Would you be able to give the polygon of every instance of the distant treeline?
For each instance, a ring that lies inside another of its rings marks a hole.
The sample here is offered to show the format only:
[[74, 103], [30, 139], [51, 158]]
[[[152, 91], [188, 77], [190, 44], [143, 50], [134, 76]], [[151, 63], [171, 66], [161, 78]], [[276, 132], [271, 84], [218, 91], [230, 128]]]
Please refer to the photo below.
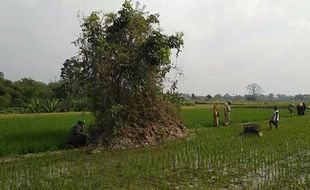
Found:
[[217, 94], [213, 96], [210, 95], [202, 96], [197, 95], [193, 94], [181, 94], [181, 97], [186, 101], [216, 101], [233, 100], [237, 101], [242, 100], [248, 100], [252, 101], [259, 100], [266, 100], [270, 101], [274, 100], [287, 101], [310, 101], [310, 94], [300, 94], [292, 96], [281, 94], [279, 94], [275, 95], [271, 93], [267, 95], [262, 94], [254, 95], [234, 95], [224, 94], [226, 95]]
[[17, 81], [11, 81], [5, 78], [3, 73], [0, 71], [0, 113], [7, 113], [16, 112], [20, 113], [47, 112], [70, 111], [78, 111], [87, 110], [89, 103], [86, 97], [84, 98], [80, 98], [73, 97], [66, 92], [66, 84], [61, 81], [56, 81], [48, 83], [47, 84], [39, 81], [34, 80], [30, 78], [23, 78]]
[[[85, 111], [89, 110], [89, 105], [91, 105], [88, 98], [83, 95], [83, 90], [77, 85], [69, 85], [60, 80], [60, 81], [45, 83], [28, 78], [23, 78], [17, 81], [11, 81], [5, 78], [3, 73], [0, 71], [0, 113], [29, 113], [52, 112], [81, 111]], [[217, 94], [213, 96], [209, 95], [204, 96], [200, 96], [193, 94], [179, 94], [184, 104], [188, 101], [202, 102], [209, 101], [220, 101], [231, 100], [235, 101], [244, 100], [274, 100], [297, 101], [310, 101], [310, 95], [304, 94], [299, 94], [294, 96], [290, 96], [281, 94], [273, 95], [275, 94], [263, 95], [264, 94], [256, 95], [234, 95], [224, 94], [226, 95]]]

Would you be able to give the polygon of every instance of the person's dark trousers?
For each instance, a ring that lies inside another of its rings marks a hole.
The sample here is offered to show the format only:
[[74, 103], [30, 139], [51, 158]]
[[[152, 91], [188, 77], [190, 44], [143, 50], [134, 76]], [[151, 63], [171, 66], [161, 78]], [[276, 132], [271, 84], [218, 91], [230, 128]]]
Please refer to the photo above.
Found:
[[276, 121], [270, 120], [269, 123], [270, 130], [272, 127], [272, 123], [274, 125], [277, 130], [278, 126], [278, 121]]
[[305, 108], [303, 108], [301, 112], [301, 115], [305, 115]]

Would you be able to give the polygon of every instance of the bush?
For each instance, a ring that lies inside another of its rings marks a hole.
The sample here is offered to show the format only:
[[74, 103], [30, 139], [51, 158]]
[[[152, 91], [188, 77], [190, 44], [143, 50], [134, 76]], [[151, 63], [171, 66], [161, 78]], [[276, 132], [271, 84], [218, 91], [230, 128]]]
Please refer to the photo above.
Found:
[[69, 98], [61, 100], [61, 102], [59, 106], [59, 111], [63, 112], [76, 111], [74, 112], [82, 111], [86, 111], [90, 110], [91, 103], [89, 99], [85, 98], [77, 99], [72, 99]]
[[39, 113], [43, 112], [43, 101], [40, 99], [36, 98], [32, 98], [28, 104], [26, 104], [26, 110], [27, 108], [28, 112], [33, 113]]
[[58, 107], [60, 103], [61, 102], [57, 99], [53, 98], [54, 99], [49, 99], [45, 100], [42, 104], [43, 108], [43, 112], [48, 112], [46, 113], [54, 112], [58, 111]]
[[9, 97], [7, 96], [0, 96], [0, 108], [2, 108], [10, 106], [11, 101]]
[[4, 108], [0, 109], [0, 114], [11, 114], [15, 113], [13, 114], [22, 113], [27, 113], [27, 109], [26, 111], [23, 107], [7, 107], [9, 108]]

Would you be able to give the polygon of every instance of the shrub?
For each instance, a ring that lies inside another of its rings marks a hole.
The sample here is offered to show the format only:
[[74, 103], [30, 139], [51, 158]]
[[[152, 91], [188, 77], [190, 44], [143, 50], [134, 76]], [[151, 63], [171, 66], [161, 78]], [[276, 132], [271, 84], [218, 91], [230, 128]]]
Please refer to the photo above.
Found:
[[57, 99], [53, 98], [51, 99], [47, 99], [42, 103], [43, 109], [44, 107], [43, 112], [48, 112], [48, 113], [52, 112], [56, 112], [60, 103], [61, 102]]
[[31, 113], [38, 113], [43, 112], [43, 103], [41, 99], [36, 98], [32, 98], [28, 104], [26, 104], [26, 109]]

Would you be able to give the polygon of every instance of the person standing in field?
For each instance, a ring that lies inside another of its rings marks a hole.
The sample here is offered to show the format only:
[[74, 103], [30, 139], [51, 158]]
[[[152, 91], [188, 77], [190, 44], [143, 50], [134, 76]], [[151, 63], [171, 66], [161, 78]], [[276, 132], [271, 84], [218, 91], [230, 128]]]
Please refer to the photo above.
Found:
[[214, 127], [218, 127], [219, 125], [219, 115], [220, 117], [219, 110], [219, 103], [220, 102], [216, 101], [213, 107], [213, 113], [214, 123]]
[[302, 115], [303, 109], [303, 103], [301, 102], [297, 105], [297, 109], [298, 115]]
[[300, 107], [298, 103], [296, 107], [297, 113], [297, 115], [300, 115]]
[[229, 126], [230, 124], [230, 115], [231, 109], [230, 104], [231, 106], [231, 101], [227, 101], [229, 102], [225, 103], [224, 108], [224, 121], [226, 126]]
[[294, 102], [292, 102], [288, 105], [288, 109], [290, 113], [290, 116], [293, 116], [294, 114], [295, 106]]
[[276, 129], [278, 128], [279, 118], [279, 113], [278, 106], [274, 106], [273, 116], [272, 117], [269, 122], [270, 129], [272, 129], [272, 124], [274, 125]]
[[305, 115], [305, 111], [307, 107], [306, 106], [305, 102], [302, 102], [302, 108], [301, 115]]

